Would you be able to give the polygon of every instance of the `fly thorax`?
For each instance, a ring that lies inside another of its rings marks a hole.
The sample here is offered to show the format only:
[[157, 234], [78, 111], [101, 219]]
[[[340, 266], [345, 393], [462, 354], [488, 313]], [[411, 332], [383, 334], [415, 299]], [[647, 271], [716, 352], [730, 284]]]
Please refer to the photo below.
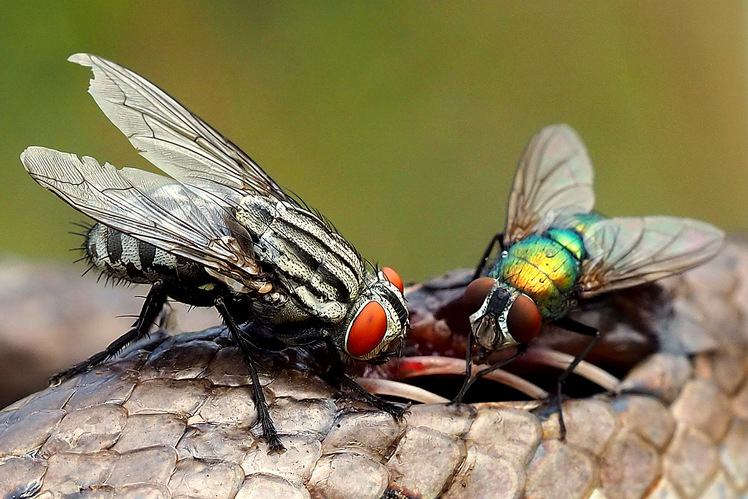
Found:
[[547, 232], [548, 237], [560, 244], [580, 263], [586, 256], [586, 252], [582, 238], [576, 230], [566, 229], [549, 229]]
[[352, 300], [356, 299], [365, 274], [363, 261], [353, 247], [318, 216], [312, 212], [294, 204], [260, 196], [247, 196], [240, 201], [235, 213], [235, 218], [249, 233], [252, 239], [254, 252], [265, 268], [271, 268], [298, 306], [301, 314], [307, 318], [317, 318], [332, 325], [343, 321]]
[[379, 363], [384, 362], [399, 349], [401, 343], [405, 337], [409, 322], [407, 306], [401, 287], [401, 281], [389, 278], [387, 273], [391, 269], [384, 269], [376, 274], [369, 274], [358, 297], [351, 305], [345, 320], [333, 335], [340, 351], [353, 359]]
[[[496, 279], [518, 290], [532, 298], [540, 309], [544, 318], [553, 318], [564, 315], [568, 309], [568, 301], [581, 272], [581, 263], [572, 252], [560, 242], [546, 235], [532, 235], [518, 242], [509, 248], [507, 255], [498, 262], [492, 276]], [[572, 235], [577, 234], [573, 231], [567, 231]]]

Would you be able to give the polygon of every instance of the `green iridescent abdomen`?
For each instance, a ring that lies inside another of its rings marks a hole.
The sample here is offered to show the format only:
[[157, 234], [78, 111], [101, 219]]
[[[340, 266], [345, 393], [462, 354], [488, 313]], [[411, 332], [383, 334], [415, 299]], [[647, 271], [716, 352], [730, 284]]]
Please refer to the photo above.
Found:
[[581, 260], [586, 256], [582, 239], [576, 231], [568, 229], [552, 229], [543, 235], [529, 236], [510, 247], [496, 265], [491, 276], [528, 295], [535, 301], [543, 318], [550, 319], [560, 318], [566, 314], [571, 304], [570, 295], [581, 271]]

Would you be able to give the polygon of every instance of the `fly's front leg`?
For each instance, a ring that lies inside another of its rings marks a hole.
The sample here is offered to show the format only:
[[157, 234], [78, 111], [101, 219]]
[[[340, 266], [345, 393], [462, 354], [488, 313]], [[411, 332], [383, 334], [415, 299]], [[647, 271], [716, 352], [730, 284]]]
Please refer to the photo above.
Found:
[[452, 400], [449, 404], [461, 404], [465, 394], [474, 381], [471, 374], [472, 372], [472, 359], [473, 337], [472, 331], [468, 333], [466, 355], [465, 380], [459, 392]]
[[562, 440], [566, 438], [566, 428], [561, 407], [562, 388], [568, 376], [573, 372], [576, 367], [589, 353], [600, 338], [600, 332], [595, 328], [586, 325], [567, 317], [564, 317], [555, 321], [557, 325], [569, 331], [588, 336], [593, 338], [588, 344], [575, 358], [559, 377], [557, 381], [557, 399], [559, 415], [559, 420]]
[[503, 238], [503, 234], [495, 234], [492, 238], [482, 256], [471, 278], [463, 282], [446, 285], [432, 284], [427, 283], [422, 286], [427, 289], [440, 290], [445, 290], [456, 289], [465, 287], [473, 281], [482, 276], [486, 271], [486, 267], [490, 256], [497, 244], [503, 252], [503, 246], [501, 242]]
[[383, 399], [369, 392], [361, 386], [345, 372], [343, 363], [338, 350], [334, 342], [330, 336], [325, 334], [324, 339], [332, 360], [332, 364], [329, 373], [335, 382], [340, 386], [344, 386], [356, 394], [359, 398], [380, 410], [387, 412], [394, 417], [397, 421], [401, 421], [407, 408]]
[[[465, 380], [459, 392], [450, 403], [453, 404], [457, 404], [461, 403], [467, 391], [474, 383], [474, 382], [488, 374], [512, 362], [527, 352], [528, 343], [522, 343], [517, 347], [517, 351], [515, 354], [508, 358], [498, 362], [472, 376], [471, 375], [471, 359], [470, 350], [468, 350], [468, 356], [466, 360], [467, 365], [466, 370]], [[472, 343], [469, 339], [468, 344], [469, 349]], [[470, 337], [472, 339], [472, 333]]]
[[501, 241], [503, 238], [503, 234], [499, 233], [494, 235], [488, 245], [481, 258], [473, 276], [472, 281], [478, 278], [486, 272], [486, 267], [488, 263], [488, 260], [495, 247], [498, 245], [503, 252], [503, 246]]
[[215, 302], [216, 308], [221, 315], [230, 332], [240, 349], [248, 369], [253, 388], [254, 401], [258, 412], [258, 420], [261, 426], [265, 440], [268, 444], [270, 453], [277, 453], [285, 451], [285, 448], [281, 442], [269, 412], [268, 406], [256, 369], [256, 364], [252, 356], [252, 347], [242, 334], [226, 306], [223, 298], [219, 296]]
[[55, 385], [89, 370], [93, 367], [116, 355], [123, 349], [130, 344], [148, 335], [151, 327], [156, 321], [166, 302], [167, 298], [163, 283], [159, 281], [152, 285], [137, 319], [130, 330], [110, 344], [105, 350], [95, 354], [84, 361], [60, 373], [51, 378], [50, 384]]

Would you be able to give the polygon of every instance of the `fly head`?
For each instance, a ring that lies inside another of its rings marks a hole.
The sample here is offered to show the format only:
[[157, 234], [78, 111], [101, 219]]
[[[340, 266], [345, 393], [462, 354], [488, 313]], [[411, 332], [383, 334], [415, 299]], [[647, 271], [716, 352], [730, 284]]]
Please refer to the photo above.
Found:
[[383, 363], [398, 351], [409, 324], [407, 304], [403, 294], [403, 283], [395, 271], [384, 267], [375, 274], [370, 273], [362, 286], [361, 292], [349, 309], [346, 318], [334, 332], [334, 339], [341, 353], [350, 358], [376, 364]]
[[542, 322], [542, 317], [534, 301], [527, 295], [501, 281], [488, 278], [480, 278], [472, 282], [466, 291], [466, 300], [471, 301], [490, 285], [479, 309], [469, 317], [472, 333], [479, 344], [487, 350], [498, 350], [530, 341], [539, 333]]

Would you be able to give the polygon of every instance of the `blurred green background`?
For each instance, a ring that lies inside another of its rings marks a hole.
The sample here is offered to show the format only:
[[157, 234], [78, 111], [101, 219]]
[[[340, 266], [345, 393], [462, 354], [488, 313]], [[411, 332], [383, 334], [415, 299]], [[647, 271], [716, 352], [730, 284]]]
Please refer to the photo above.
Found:
[[457, 266], [474, 266], [491, 235], [503, 228], [506, 202], [516, 162], [529, 136], [544, 125], [568, 121], [585, 140], [596, 168], [597, 208], [608, 215], [670, 214], [704, 219], [734, 232], [748, 228], [748, 21], [746, 2], [462, 2], [458, 3], [394, 2], [21, 2], [5, 5], [0, 16], [0, 128], [0, 253], [69, 262], [76, 258], [66, 250], [80, 243], [68, 222], [84, 218], [36, 185], [24, 172], [17, 156], [29, 144], [89, 155], [119, 166], [147, 164], [100, 112], [86, 92], [90, 70], [65, 62], [70, 54], [81, 51], [102, 55], [130, 68], [156, 83], [243, 148], [274, 178], [320, 210], [370, 259], [398, 269], [406, 280], [417, 280]]

